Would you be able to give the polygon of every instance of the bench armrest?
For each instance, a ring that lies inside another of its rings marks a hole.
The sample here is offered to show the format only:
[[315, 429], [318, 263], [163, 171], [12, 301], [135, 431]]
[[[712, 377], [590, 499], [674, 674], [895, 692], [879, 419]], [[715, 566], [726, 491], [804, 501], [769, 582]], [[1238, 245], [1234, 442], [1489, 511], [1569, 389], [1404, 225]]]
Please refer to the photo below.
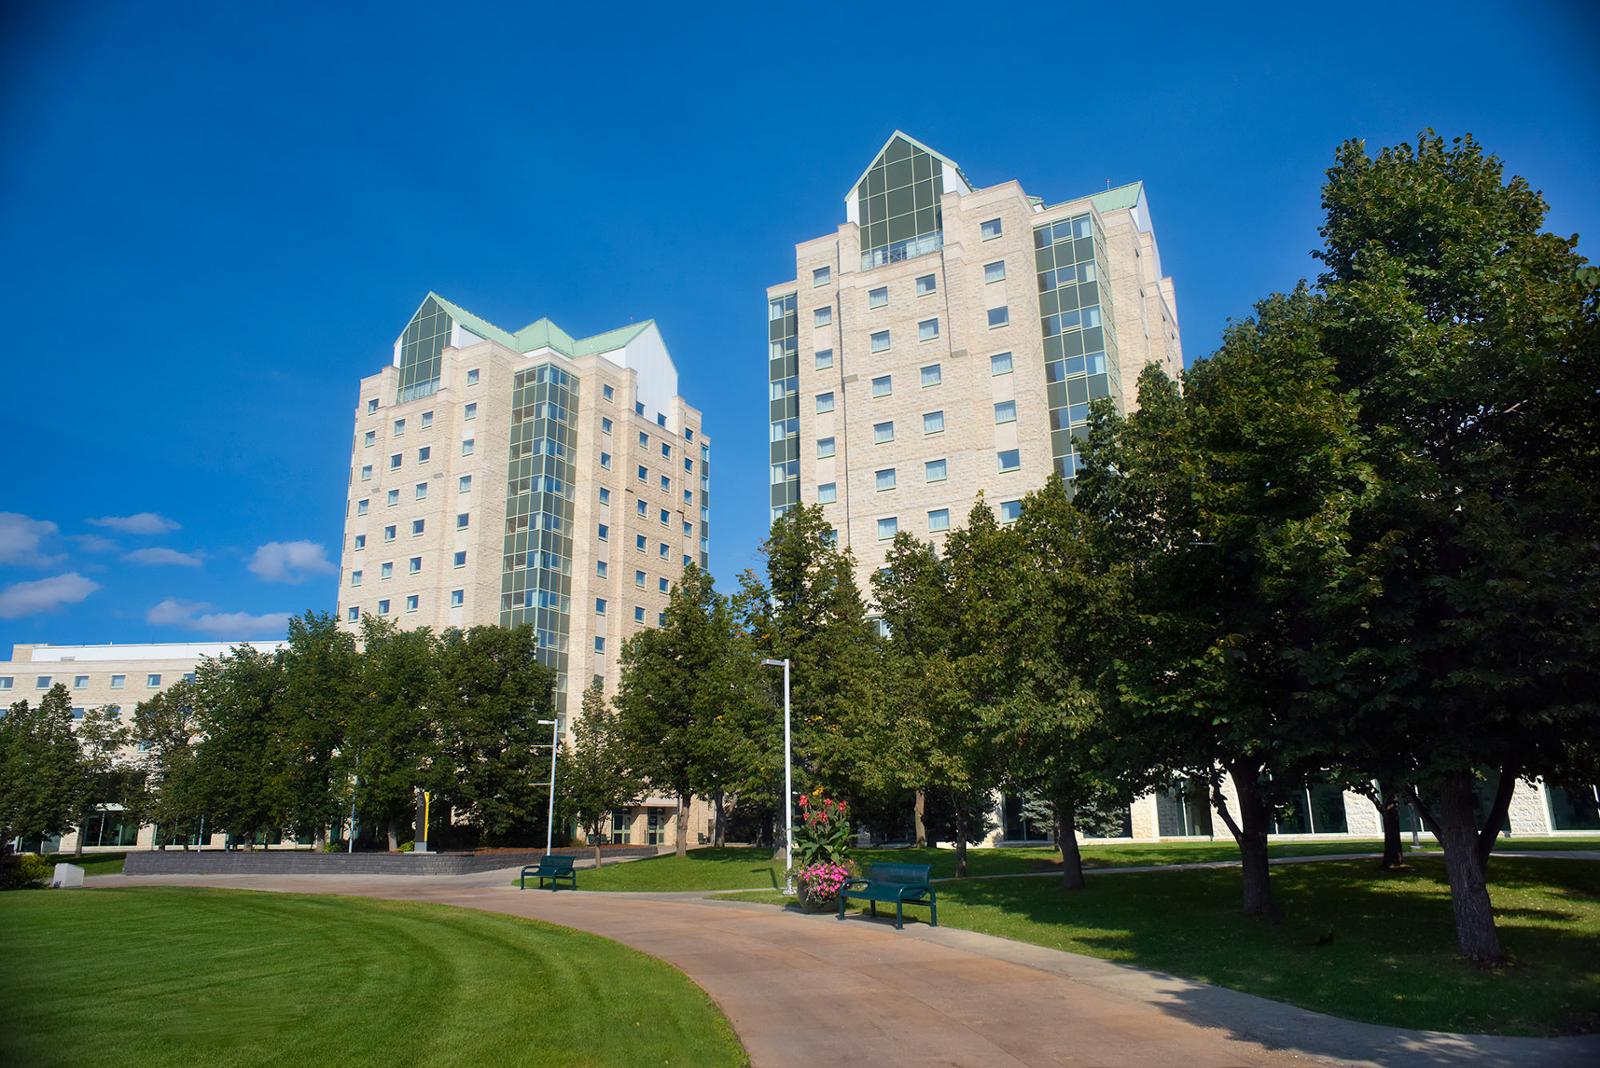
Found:
[[841, 890], [857, 886], [862, 887], [870, 885], [870, 881], [864, 878], [853, 878], [845, 880], [841, 887]]
[[914, 893], [920, 898], [925, 894], [930, 896], [933, 892], [931, 886], [925, 886], [907, 885], [902, 887], [897, 893], [897, 900], [903, 901], [907, 899], [906, 895], [909, 893]]

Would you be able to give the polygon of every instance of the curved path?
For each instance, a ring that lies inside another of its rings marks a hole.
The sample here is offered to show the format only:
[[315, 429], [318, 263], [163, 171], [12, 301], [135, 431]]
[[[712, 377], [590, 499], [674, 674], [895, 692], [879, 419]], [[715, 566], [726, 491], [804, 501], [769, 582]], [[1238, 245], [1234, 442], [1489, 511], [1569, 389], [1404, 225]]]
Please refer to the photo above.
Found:
[[880, 921], [802, 915], [765, 905], [716, 901], [684, 895], [520, 891], [508, 887], [514, 871], [450, 878], [362, 876], [107, 876], [88, 880], [91, 886], [185, 885], [418, 900], [540, 919], [612, 938], [676, 965], [705, 989], [722, 1008], [756, 1066], [870, 1063], [889, 1065], [1170, 1065], [1194, 1068], [1216, 1065], [1356, 1064], [1371, 1065], [1586, 1065], [1600, 1063], [1600, 1037], [1552, 1040], [1447, 1035], [1353, 1023], [1249, 995], [1138, 969], [964, 931], [913, 925], [900, 932]]

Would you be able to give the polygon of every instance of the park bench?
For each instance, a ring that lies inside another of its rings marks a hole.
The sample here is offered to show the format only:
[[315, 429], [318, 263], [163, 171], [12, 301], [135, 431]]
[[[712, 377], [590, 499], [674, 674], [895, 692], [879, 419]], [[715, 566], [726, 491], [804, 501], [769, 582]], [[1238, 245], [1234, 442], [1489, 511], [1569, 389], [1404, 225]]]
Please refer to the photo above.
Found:
[[896, 929], [903, 929], [903, 907], [908, 904], [926, 905], [930, 910], [930, 925], [937, 926], [936, 894], [930, 883], [930, 865], [878, 863], [867, 866], [867, 878], [847, 880], [839, 892], [839, 919], [843, 919], [847, 898], [868, 901], [870, 914], [876, 917], [876, 904], [880, 902], [896, 904]]
[[519, 878], [519, 889], [525, 889], [525, 879], [532, 875], [538, 879], [538, 888], [542, 889], [548, 879], [552, 892], [559, 890], [559, 880], [569, 880], [572, 889], [576, 890], [576, 879], [573, 857], [565, 856], [545, 855], [538, 864], [523, 866]]

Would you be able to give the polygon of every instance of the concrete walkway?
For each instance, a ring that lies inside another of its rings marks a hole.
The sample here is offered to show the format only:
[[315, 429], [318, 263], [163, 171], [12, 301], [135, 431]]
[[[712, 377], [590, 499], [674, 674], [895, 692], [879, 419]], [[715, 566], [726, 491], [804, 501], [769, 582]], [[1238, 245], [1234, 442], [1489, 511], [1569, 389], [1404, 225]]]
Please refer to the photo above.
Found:
[[1600, 1038], [1530, 1039], [1448, 1035], [1354, 1023], [1231, 990], [971, 932], [913, 924], [900, 933], [881, 921], [803, 915], [765, 905], [673, 895], [519, 891], [507, 886], [516, 873], [510, 870], [455, 877], [309, 876], [108, 876], [89, 879], [91, 887], [174, 885], [345, 895], [430, 902], [544, 920], [611, 938], [672, 963], [705, 989], [723, 1010], [757, 1067], [859, 1062], [892, 1065], [1170, 1065], [1174, 1066], [1324, 1064], [1419, 1066], [1462, 1065], [1592, 1065], [1600, 1062]]

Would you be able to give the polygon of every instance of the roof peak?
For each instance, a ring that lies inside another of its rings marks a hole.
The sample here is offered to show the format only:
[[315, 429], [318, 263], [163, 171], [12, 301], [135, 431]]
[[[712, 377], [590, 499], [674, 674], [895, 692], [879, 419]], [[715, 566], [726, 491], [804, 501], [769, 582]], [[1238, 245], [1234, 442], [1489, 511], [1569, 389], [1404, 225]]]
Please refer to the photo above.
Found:
[[622, 347], [654, 325], [654, 319], [647, 319], [576, 339], [547, 316], [542, 316], [512, 333], [467, 310], [430, 289], [423, 302], [431, 297], [452, 317], [473, 333], [498, 342], [520, 353], [527, 353], [543, 348], [549, 348], [570, 358], [614, 350]]

